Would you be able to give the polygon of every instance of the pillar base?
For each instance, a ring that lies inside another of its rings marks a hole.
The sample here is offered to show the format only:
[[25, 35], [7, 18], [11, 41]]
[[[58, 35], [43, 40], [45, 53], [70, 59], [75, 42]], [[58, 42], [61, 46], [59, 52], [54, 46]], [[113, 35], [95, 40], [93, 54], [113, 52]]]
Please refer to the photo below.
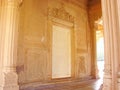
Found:
[[104, 76], [103, 85], [103, 86], [102, 90], [112, 90], [113, 86], [112, 88], [112, 78], [108, 76]]
[[118, 79], [117, 77], [118, 81], [117, 83], [118, 87], [118, 90], [120, 90], [120, 72], [118, 72]]
[[18, 81], [18, 77], [16, 73], [14, 72], [3, 72], [0, 77], [1, 77], [0, 84], [0, 90], [19, 90]]
[[118, 90], [120, 90], [120, 78], [118, 78]]

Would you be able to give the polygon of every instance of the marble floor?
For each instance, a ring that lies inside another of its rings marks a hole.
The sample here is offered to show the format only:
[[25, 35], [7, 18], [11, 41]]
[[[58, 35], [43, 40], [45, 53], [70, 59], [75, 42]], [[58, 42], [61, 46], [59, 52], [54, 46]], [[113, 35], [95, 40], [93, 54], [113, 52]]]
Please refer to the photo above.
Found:
[[74, 82], [60, 83], [47, 85], [43, 85], [38, 87], [31, 87], [24, 89], [21, 90], [100, 90], [101, 82], [101, 80], [99, 79], [97, 80], [92, 80], [85, 82], [86, 81], [82, 82], [77, 82], [79, 81]]
[[102, 90], [100, 88], [103, 82], [103, 78], [102, 80], [103, 75], [104, 63], [103, 61], [100, 61], [96, 64], [98, 64], [99, 76], [102, 78], [100, 79], [96, 79], [98, 80], [93, 79], [95, 80], [90, 80], [81, 82], [77, 81], [69, 82], [59, 83], [55, 83], [47, 85], [43, 85], [36, 87], [31, 87], [24, 89], [20, 89], [23, 90]]
[[84, 84], [79, 83], [81, 82], [78, 82], [74, 83], [76, 82], [67, 84], [63, 84], [59, 85], [61, 84], [57, 85], [54, 85], [50, 86], [52, 85], [45, 87], [40, 87], [35, 89], [38, 90], [100, 90], [100, 86], [101, 84], [98, 85], [99, 80], [94, 82], [92, 81], [88, 82], [90, 83]]

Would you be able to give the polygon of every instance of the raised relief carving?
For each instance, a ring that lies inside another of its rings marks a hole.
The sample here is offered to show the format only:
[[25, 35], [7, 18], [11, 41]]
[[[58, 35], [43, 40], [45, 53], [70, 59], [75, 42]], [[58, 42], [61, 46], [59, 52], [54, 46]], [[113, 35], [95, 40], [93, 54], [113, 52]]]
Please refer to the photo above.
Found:
[[107, 74], [111, 75], [112, 74], [112, 70], [108, 69], [106, 69], [105, 68], [104, 73]]
[[70, 12], [69, 14], [65, 9], [63, 4], [60, 8], [49, 8], [48, 11], [48, 15], [52, 17], [61, 19], [66, 21], [74, 23], [72, 22], [74, 22], [74, 18], [71, 14], [70, 16]]
[[46, 51], [44, 51], [41, 49], [35, 50], [37, 49], [29, 49], [27, 52], [26, 61], [27, 59], [26, 66], [26, 70], [27, 68], [26, 73], [27, 78], [26, 78], [28, 82], [31, 82], [44, 80], [44, 79], [46, 76], [47, 71], [46, 73], [47, 66], [46, 68], [46, 62], [47, 56], [46, 55]]
[[85, 62], [85, 57], [84, 56], [80, 56], [79, 59], [78, 66], [79, 64], [78, 68], [78, 72], [83, 74], [84, 73], [85, 75], [86, 71]]
[[105, 66], [104, 73], [108, 75], [111, 75], [112, 74], [112, 70], [111, 69], [110, 64], [105, 64]]

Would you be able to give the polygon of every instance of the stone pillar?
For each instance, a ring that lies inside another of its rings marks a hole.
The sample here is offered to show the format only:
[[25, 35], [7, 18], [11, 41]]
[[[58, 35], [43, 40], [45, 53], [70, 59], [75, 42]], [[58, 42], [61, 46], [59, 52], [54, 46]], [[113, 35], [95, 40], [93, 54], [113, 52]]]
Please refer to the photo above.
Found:
[[102, 0], [102, 10], [103, 14], [104, 28], [104, 32], [105, 48], [105, 66], [104, 75], [103, 86], [103, 90], [118, 90], [117, 87], [117, 78], [118, 66], [118, 62], [119, 58], [118, 57], [119, 51], [118, 46], [119, 46], [118, 44], [119, 40], [118, 42], [119, 37], [118, 32], [119, 34], [118, 19], [116, 0]]
[[102, 16], [101, 7], [98, 7], [100, 8], [99, 11], [97, 7], [97, 9], [93, 8], [92, 6], [88, 6], [89, 10], [88, 11], [89, 20], [91, 32], [90, 31], [91, 41], [91, 56], [92, 54], [91, 59], [92, 65], [91, 63], [92, 68], [91, 66], [92, 70], [91, 74], [93, 77], [94, 78], [99, 78], [98, 72], [99, 72], [97, 65], [97, 59], [96, 46], [97, 48], [96, 43], [96, 29], [97, 31], [95, 22], [99, 20]]
[[[117, 0], [118, 12], [118, 13], [119, 19], [118, 17], [119, 21], [119, 40], [120, 38], [120, 0]], [[118, 90], [120, 90], [120, 61], [117, 63], [119, 64], [118, 71]], [[120, 48], [119, 46], [119, 50], [120, 52]], [[120, 46], [120, 41], [119, 44]]]
[[3, 64], [0, 78], [0, 90], [19, 90], [18, 81], [18, 77], [16, 71], [17, 49], [17, 41], [18, 33], [17, 35], [18, 29], [19, 12], [19, 6], [21, 2], [20, 0], [2, 0], [1, 3], [1, 15], [0, 19], [1, 21], [0, 25], [1, 23], [0, 30], [1, 36], [0, 45], [1, 43], [0, 50], [0, 59], [1, 59]]

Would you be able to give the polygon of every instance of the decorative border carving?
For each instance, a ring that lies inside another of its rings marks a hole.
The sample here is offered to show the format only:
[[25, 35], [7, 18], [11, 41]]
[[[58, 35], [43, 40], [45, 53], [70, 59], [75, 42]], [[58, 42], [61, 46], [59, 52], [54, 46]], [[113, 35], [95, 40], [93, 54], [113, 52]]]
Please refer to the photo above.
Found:
[[74, 23], [74, 17], [68, 13], [65, 9], [63, 5], [59, 8], [48, 8], [48, 15], [52, 17], [60, 19], [66, 21], [73, 23]]

